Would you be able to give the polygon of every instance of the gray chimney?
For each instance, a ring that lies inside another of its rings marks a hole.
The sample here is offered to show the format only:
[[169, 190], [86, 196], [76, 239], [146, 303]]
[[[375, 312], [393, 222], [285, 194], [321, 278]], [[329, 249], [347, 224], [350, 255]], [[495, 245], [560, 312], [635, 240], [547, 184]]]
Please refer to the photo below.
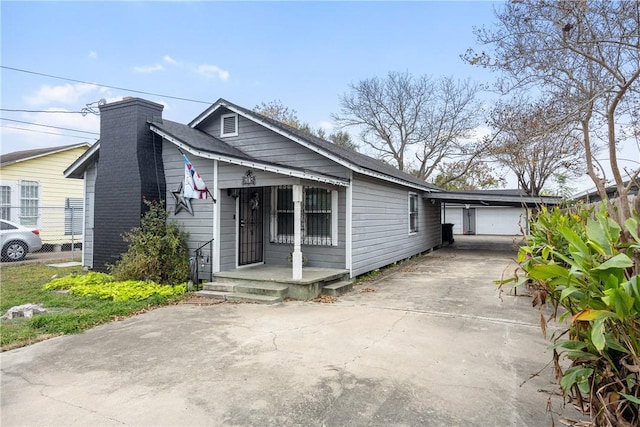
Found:
[[100, 144], [95, 187], [94, 218], [94, 255], [93, 266], [95, 270], [106, 271], [106, 264], [114, 264], [127, 249], [127, 243], [123, 241], [122, 234], [139, 225], [141, 217], [145, 211], [144, 198], [151, 200], [164, 200], [166, 188], [162, 158], [162, 138], [152, 133], [149, 129], [148, 120], [162, 117], [163, 106], [140, 98], [127, 97], [122, 100], [100, 106]]

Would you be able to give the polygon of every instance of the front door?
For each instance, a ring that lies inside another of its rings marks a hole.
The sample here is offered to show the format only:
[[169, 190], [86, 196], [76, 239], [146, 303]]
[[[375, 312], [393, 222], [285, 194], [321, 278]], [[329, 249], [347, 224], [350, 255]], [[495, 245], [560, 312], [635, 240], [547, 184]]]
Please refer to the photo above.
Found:
[[240, 190], [239, 203], [239, 214], [238, 218], [239, 234], [239, 244], [238, 265], [247, 265], [263, 262], [263, 188], [244, 188]]

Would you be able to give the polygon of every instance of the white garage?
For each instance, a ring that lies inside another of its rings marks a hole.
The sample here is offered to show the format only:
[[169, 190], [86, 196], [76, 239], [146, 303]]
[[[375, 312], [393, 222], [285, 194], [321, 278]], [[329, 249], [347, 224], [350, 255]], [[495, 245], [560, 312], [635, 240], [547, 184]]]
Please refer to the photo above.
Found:
[[542, 205], [554, 205], [560, 202], [560, 198], [550, 197], [534, 197], [528, 196], [519, 190], [486, 190], [473, 192], [452, 192], [431, 194], [427, 197], [440, 201], [442, 207], [441, 223], [453, 223], [453, 234], [486, 235], [520, 235], [529, 233], [528, 220], [531, 210]]
[[442, 218], [442, 223], [453, 223], [453, 234], [502, 235], [520, 235], [528, 231], [527, 224], [527, 209], [512, 207], [477, 206], [471, 205], [467, 208], [464, 206], [454, 206], [448, 205], [443, 209]]

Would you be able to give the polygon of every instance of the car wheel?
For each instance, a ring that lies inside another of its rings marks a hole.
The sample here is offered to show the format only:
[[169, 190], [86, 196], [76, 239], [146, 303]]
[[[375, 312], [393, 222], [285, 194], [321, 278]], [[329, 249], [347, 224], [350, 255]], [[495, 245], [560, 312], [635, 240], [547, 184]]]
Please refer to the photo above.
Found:
[[27, 256], [28, 249], [25, 243], [18, 241], [12, 241], [5, 245], [2, 251], [2, 260], [11, 261], [19, 261], [25, 258], [26, 254]]

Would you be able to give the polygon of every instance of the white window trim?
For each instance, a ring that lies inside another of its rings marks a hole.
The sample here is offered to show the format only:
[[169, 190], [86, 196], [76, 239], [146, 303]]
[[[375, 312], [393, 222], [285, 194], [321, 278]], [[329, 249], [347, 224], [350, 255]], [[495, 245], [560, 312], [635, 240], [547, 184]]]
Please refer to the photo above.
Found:
[[[41, 228], [41, 220], [42, 198], [42, 186], [39, 181], [25, 180], [19, 180], [19, 192], [18, 194], [19, 198], [18, 219], [17, 223], [28, 227]], [[37, 203], [35, 209], [36, 209], [35, 224], [23, 224], [23, 218], [34, 218], [32, 217], [23, 217], [22, 213], [23, 205], [22, 188], [25, 184], [31, 186], [35, 186], [37, 189], [37, 197], [34, 199], [26, 199], [29, 200], [36, 200]]]
[[[309, 246], [338, 246], [338, 190], [331, 190], [331, 244], [314, 243], [324, 238], [317, 236], [309, 236], [303, 233], [302, 240], [302, 244]], [[272, 187], [271, 196], [272, 215], [270, 221], [270, 242], [278, 244], [291, 244], [294, 235], [278, 234], [277, 223], [278, 216], [277, 205], [277, 187]], [[303, 201], [302, 212], [302, 222], [306, 221], [306, 217]], [[304, 189], [309, 188], [325, 188], [321, 186], [305, 186]], [[306, 233], [307, 227], [303, 227]]]
[[[239, 121], [238, 114], [234, 113], [229, 113], [231, 114], [223, 114], [221, 115], [220, 128], [220, 136], [223, 137], [227, 137], [238, 136], [239, 132], [238, 133]], [[235, 127], [235, 131], [232, 133], [224, 133], [224, 126], [225, 118], [230, 118], [228, 117], [233, 117], [234, 119]]]
[[[408, 206], [407, 204], [408, 210], [408, 235], [416, 235], [419, 231], [418, 221], [419, 217], [419, 208], [418, 204], [419, 200], [418, 194], [413, 192], [409, 192], [408, 195]], [[411, 210], [411, 199], [415, 196], [415, 213], [417, 218], [416, 223], [416, 229], [412, 231], [411, 224], [411, 216], [413, 213]]]

